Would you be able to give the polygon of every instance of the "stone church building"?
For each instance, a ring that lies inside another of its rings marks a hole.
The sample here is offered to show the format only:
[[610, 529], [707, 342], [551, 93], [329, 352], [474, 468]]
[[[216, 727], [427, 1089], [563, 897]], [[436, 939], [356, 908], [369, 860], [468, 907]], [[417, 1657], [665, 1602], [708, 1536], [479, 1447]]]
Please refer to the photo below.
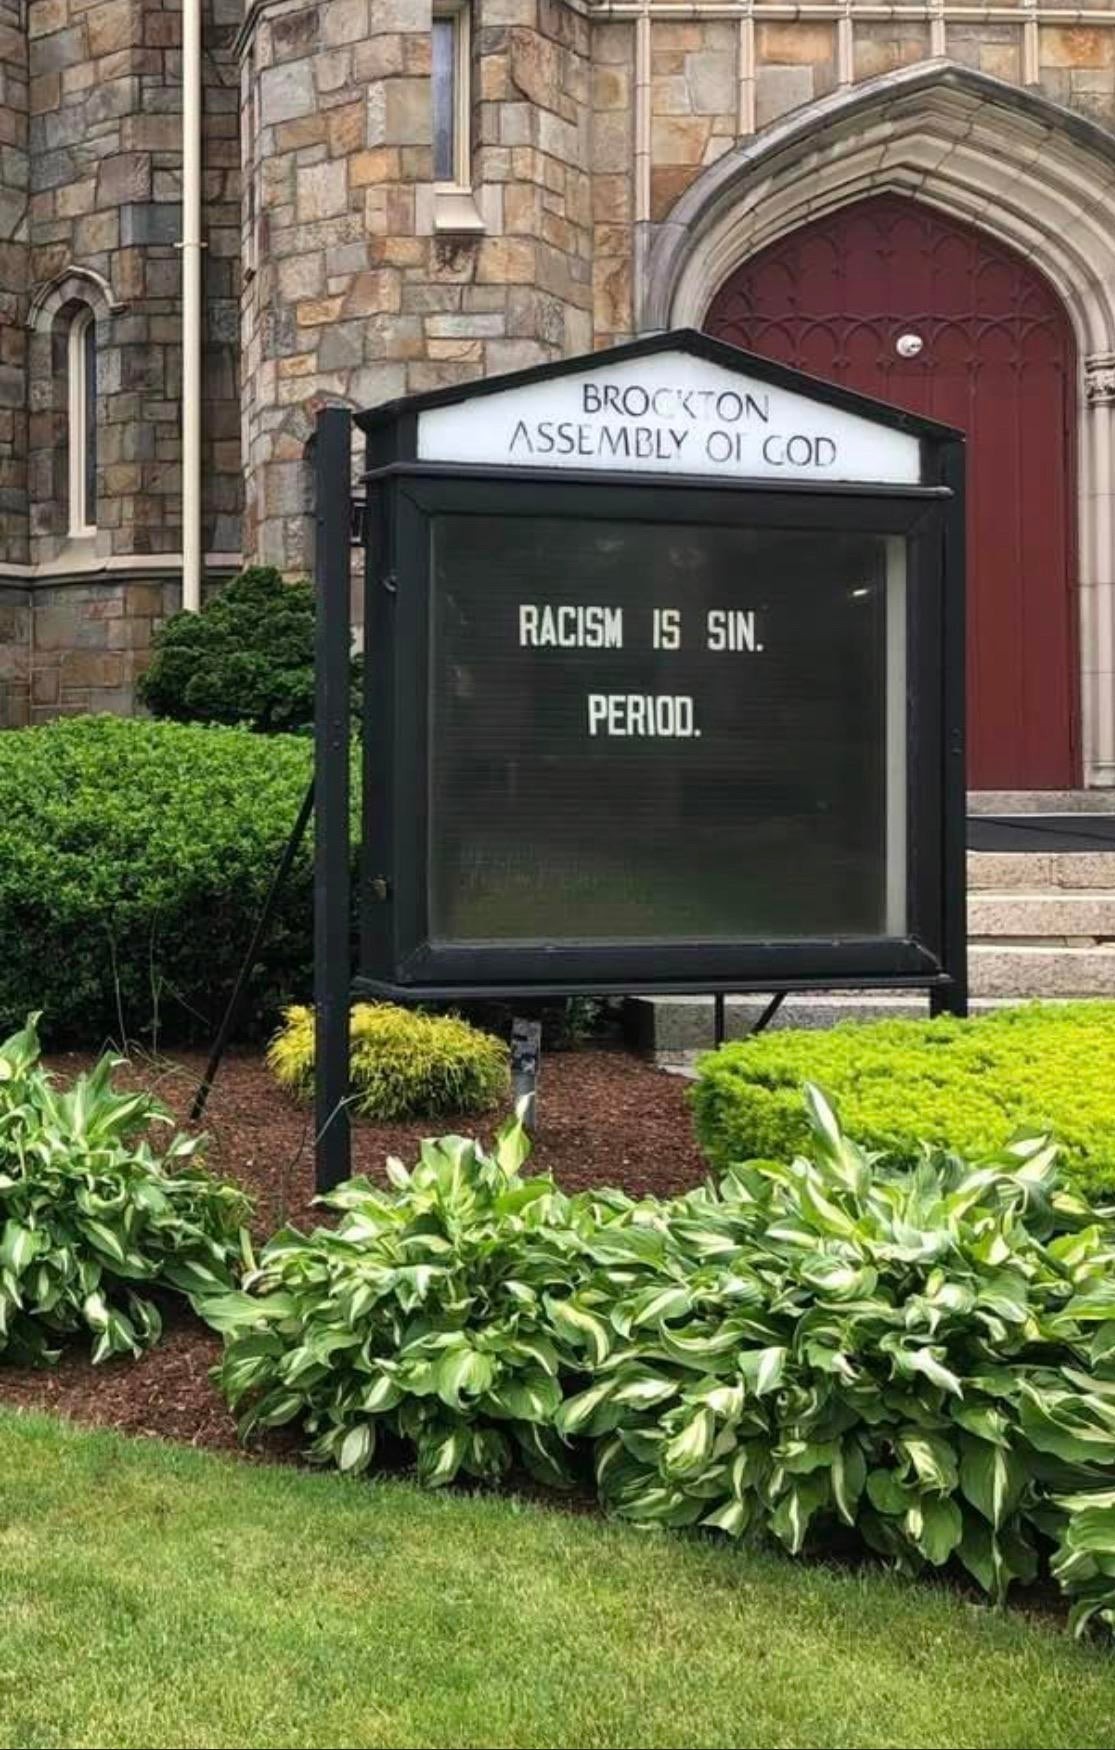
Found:
[[79, 709], [128, 711], [155, 625], [251, 560], [298, 572], [305, 564], [308, 438], [317, 407], [333, 399], [361, 406], [687, 325], [964, 427], [970, 442], [970, 783], [977, 792], [1077, 792], [1115, 786], [1115, 7], [1098, 0], [895, 0], [41, 0], [0, 0], [0, 722], [12, 726]]

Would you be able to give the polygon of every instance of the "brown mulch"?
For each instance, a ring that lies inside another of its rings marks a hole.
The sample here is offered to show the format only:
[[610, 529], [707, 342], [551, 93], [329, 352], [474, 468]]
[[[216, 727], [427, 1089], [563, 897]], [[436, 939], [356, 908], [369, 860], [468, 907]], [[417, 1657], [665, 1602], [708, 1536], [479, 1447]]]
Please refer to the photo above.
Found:
[[[694, 1143], [685, 1083], [620, 1050], [600, 1049], [553, 1054], [543, 1060], [532, 1170], [550, 1173], [566, 1191], [614, 1184], [634, 1194], [671, 1195], [700, 1183], [705, 1170]], [[84, 1344], [71, 1345], [55, 1368], [39, 1370], [0, 1367], [0, 1404], [54, 1411], [82, 1422], [219, 1449], [236, 1449], [236, 1428], [207, 1374], [220, 1355], [220, 1341], [179, 1305], [166, 1305], [163, 1341], [137, 1361], [118, 1359], [93, 1369]], [[210, 1138], [207, 1160], [214, 1171], [242, 1185], [255, 1200], [254, 1232], [261, 1238], [285, 1222], [306, 1227], [323, 1219], [313, 1207], [313, 1137], [308, 1113], [278, 1090], [259, 1054], [241, 1050], [227, 1057], [211, 1096], [204, 1126]], [[353, 1171], [381, 1181], [387, 1155], [413, 1161], [421, 1138], [456, 1128], [489, 1139], [498, 1119], [384, 1125], [358, 1121], [353, 1129]], [[184, 1051], [172, 1060], [136, 1060], [123, 1077], [154, 1088], [180, 1119], [185, 1119], [204, 1066], [204, 1055]], [[81, 1054], [58, 1054], [50, 1066], [65, 1077], [92, 1061]], [[293, 1444], [284, 1434], [261, 1448], [261, 1457], [289, 1457]]]

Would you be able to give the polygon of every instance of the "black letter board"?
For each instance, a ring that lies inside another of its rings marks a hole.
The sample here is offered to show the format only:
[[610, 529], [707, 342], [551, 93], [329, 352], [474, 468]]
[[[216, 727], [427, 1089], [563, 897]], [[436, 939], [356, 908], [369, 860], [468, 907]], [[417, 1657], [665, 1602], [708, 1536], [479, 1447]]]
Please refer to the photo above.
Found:
[[957, 433], [684, 330], [583, 358], [408, 399], [357, 416], [369, 442], [360, 991], [410, 1000], [490, 995], [908, 986], [929, 988], [935, 1007], [964, 1008], [963, 449]]

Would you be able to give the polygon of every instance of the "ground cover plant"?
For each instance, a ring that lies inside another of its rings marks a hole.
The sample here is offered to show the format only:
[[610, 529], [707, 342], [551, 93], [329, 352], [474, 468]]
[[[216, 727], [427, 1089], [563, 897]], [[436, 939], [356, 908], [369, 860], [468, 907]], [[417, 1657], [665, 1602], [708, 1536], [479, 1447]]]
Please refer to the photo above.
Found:
[[801, 1094], [806, 1080], [820, 1084], [838, 1101], [845, 1127], [865, 1146], [912, 1165], [924, 1140], [975, 1158], [995, 1152], [1016, 1134], [1052, 1134], [1061, 1142], [1066, 1174], [1087, 1191], [1115, 1195], [1115, 1105], [1108, 1092], [1115, 1083], [1115, 1002], [1029, 1004], [966, 1020], [901, 1021], [844, 1025], [828, 1030], [780, 1030], [729, 1045], [701, 1059], [693, 1100], [698, 1140], [718, 1170], [749, 1157], [789, 1158], [807, 1139], [807, 1124]]
[[928, 1147], [915, 1168], [888, 1167], [845, 1137], [824, 1097], [810, 1090], [808, 1155], [734, 1167], [717, 1182], [666, 1203], [606, 1192], [564, 1197], [548, 1179], [524, 1177], [525, 1139], [512, 1125], [489, 1156], [460, 1137], [426, 1145], [414, 1172], [392, 1162], [390, 1192], [355, 1180], [325, 1201], [343, 1214], [338, 1230], [279, 1233], [239, 1291], [205, 1309], [228, 1336], [219, 1382], [245, 1427], [303, 1422], [316, 1458], [356, 1472], [372, 1464], [380, 1429], [413, 1445], [425, 1481], [505, 1474], [520, 1451], [541, 1479], [562, 1483], [591, 1466], [602, 1502], [644, 1526], [701, 1526], [821, 1553], [838, 1537], [913, 1572], [957, 1561], [992, 1598], [1050, 1572], [1073, 1601], [1074, 1624], [1115, 1618], [1115, 1228], [1110, 1217], [1061, 1185], [1054, 1146], [1031, 1139], [976, 1164]]
[[[0, 736], [0, 1025], [16, 1026], [33, 1007], [44, 1010], [49, 1044], [137, 1040], [150, 1047], [190, 1038], [211, 1039], [311, 775], [312, 747], [301, 737], [257, 737], [242, 730], [102, 717], [61, 720]], [[295, 862], [254, 972], [240, 1021], [247, 1036], [273, 1026], [282, 1003], [308, 988], [312, 946], [312, 852], [307, 844]]]
[[60, 1340], [79, 1330], [90, 1333], [94, 1362], [118, 1353], [136, 1354], [158, 1338], [162, 1324], [152, 1291], [210, 1294], [233, 1281], [245, 1204], [240, 1192], [209, 1177], [194, 1161], [199, 1140], [175, 1132], [160, 1151], [151, 1133], [172, 1122], [160, 1103], [144, 1092], [117, 1092], [111, 1084], [115, 1060], [107, 1056], [62, 1092], [40, 1062], [34, 1019], [0, 1046], [0, 1360], [22, 1363], [52, 1360]]
[[1099, 1746], [1113, 1743], [1115, 1665], [1107, 1648], [1075, 1644], [1045, 1617], [984, 1611], [945, 1587], [913, 1587], [885, 1574], [842, 1572], [703, 1540], [652, 1539], [630, 1527], [494, 1493], [426, 1492], [395, 1478], [363, 1486], [285, 1466], [251, 1466], [179, 1446], [85, 1431], [50, 1417], [0, 1414], [0, 1562], [4, 1640], [0, 1698], [0, 1744], [32, 1750], [40, 1746], [320, 1745], [837, 1746]]
[[[356, 1003], [350, 1013], [352, 1109], [362, 1116], [389, 1121], [454, 1114], [473, 1114], [487, 1111], [509, 1092], [509, 1051], [505, 1043], [456, 1016], [423, 1013], [387, 1003]], [[314, 1015], [310, 1006], [294, 1005], [286, 1008], [281, 1026], [268, 1048], [267, 1059], [279, 1084], [300, 1099], [312, 1099], [314, 1071]]]

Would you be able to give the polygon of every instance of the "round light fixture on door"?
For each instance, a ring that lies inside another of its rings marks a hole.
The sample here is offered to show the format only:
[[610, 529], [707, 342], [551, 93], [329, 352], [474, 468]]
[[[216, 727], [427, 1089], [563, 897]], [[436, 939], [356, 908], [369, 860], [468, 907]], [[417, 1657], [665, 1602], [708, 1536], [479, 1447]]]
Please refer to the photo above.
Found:
[[900, 357], [908, 359], [917, 357], [922, 351], [924, 347], [924, 340], [920, 335], [912, 332], [900, 334], [895, 343], [895, 349]]

